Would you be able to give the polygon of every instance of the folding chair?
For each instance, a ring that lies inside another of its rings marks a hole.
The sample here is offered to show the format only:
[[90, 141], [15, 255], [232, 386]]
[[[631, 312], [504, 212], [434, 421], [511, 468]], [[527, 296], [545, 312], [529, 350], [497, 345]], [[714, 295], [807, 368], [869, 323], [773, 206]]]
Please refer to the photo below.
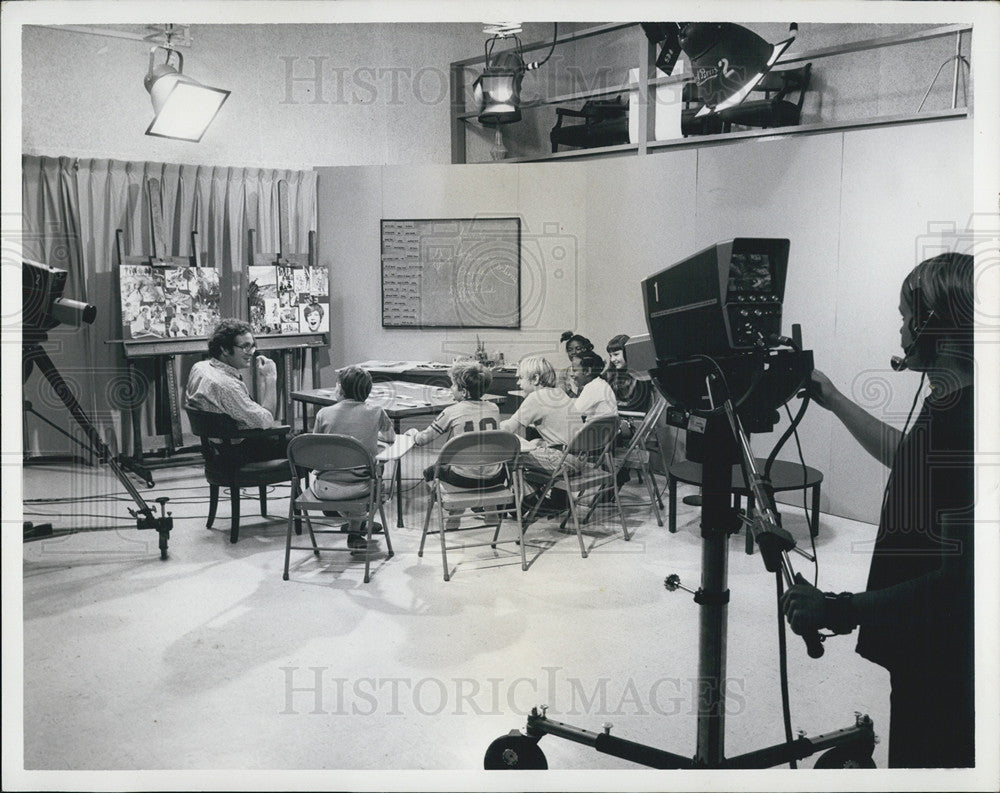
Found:
[[[639, 471], [646, 487], [658, 526], [664, 526], [661, 511], [662, 503], [650, 462], [650, 454], [647, 447], [650, 437], [667, 407], [667, 402], [660, 394], [656, 394], [653, 403], [626, 447], [620, 452], [613, 455], [616, 480], [620, 470], [627, 468]], [[595, 498], [582, 522], [586, 523], [590, 518], [597, 505]], [[624, 504], [623, 506], [645, 506], [646, 502]]]
[[[337, 434], [303, 434], [291, 439], [288, 448], [288, 460], [293, 476], [293, 488], [289, 508], [283, 579], [287, 581], [289, 577], [290, 550], [311, 550], [318, 558], [321, 550], [350, 551], [348, 547], [318, 547], [315, 534], [341, 533], [340, 528], [314, 529], [308, 513], [312, 511], [334, 511], [345, 514], [356, 514], [363, 510], [365, 518], [366, 540], [364, 583], [369, 583], [374, 516], [377, 510], [381, 518], [387, 550], [386, 559], [393, 557], [389, 526], [384, 514], [383, 505], [386, 498], [382, 484], [382, 464], [355, 438]], [[317, 498], [308, 486], [310, 472], [340, 472], [357, 476], [357, 481], [338, 487], [337, 498]], [[312, 546], [295, 546], [291, 545], [293, 528], [297, 534], [301, 534], [301, 522], [304, 517], [308, 529]], [[299, 487], [299, 476], [306, 485], [304, 489]]]
[[[440, 536], [444, 581], [451, 580], [446, 551], [490, 545], [495, 551], [498, 544], [519, 543], [522, 570], [527, 570], [521, 515], [521, 504], [523, 484], [517, 463], [520, 450], [520, 440], [513, 433], [496, 430], [463, 433], [452, 438], [442, 448], [433, 467], [433, 478], [429, 483], [430, 499], [425, 517], [418, 556], [422, 558], [426, 537], [437, 532]], [[440, 477], [443, 467], [454, 465], [469, 467], [501, 465], [505, 480], [502, 484], [476, 488], [464, 488], [441, 481]], [[496, 526], [491, 541], [448, 546], [445, 533], [479, 530]], [[478, 518], [494, 518], [496, 522], [472, 526], [448, 528], [446, 512], [471, 509], [482, 510], [476, 513]], [[498, 540], [504, 517], [510, 510], [513, 501], [518, 532], [517, 537], [507, 540]], [[436, 532], [429, 530], [431, 514], [436, 504], [441, 528]]]
[[[533, 484], [541, 483], [538, 500], [528, 517], [529, 524], [534, 517], [542, 501], [554, 487], [560, 487], [566, 491], [569, 504], [568, 516], [561, 523], [562, 528], [571, 517], [579, 542], [582, 556], [586, 558], [588, 554], [584, 543], [576, 510], [578, 500], [589, 490], [594, 490], [591, 507], [596, 506], [597, 500], [604, 493], [611, 493], [620, 518], [625, 540], [631, 539], [620, 504], [613, 449], [618, 432], [618, 417], [609, 415], [590, 420], [579, 429], [564, 451], [555, 470], [547, 476], [529, 471], [525, 471], [525, 479]], [[572, 456], [584, 463], [582, 470], [574, 473], [566, 461]]]

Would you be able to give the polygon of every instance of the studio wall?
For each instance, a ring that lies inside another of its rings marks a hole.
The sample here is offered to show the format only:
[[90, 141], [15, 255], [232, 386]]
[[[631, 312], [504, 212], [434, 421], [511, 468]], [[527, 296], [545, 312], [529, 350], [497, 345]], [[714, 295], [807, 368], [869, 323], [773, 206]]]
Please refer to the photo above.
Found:
[[[326, 383], [335, 367], [372, 358], [446, 361], [475, 349], [475, 331], [383, 330], [380, 323], [379, 220], [383, 217], [464, 217], [481, 213], [520, 215], [526, 235], [522, 312], [534, 319], [516, 332], [481, 332], [489, 350], [500, 349], [510, 361], [531, 352], [563, 357], [557, 345], [560, 330], [573, 329], [590, 337], [600, 349], [613, 334], [645, 332], [639, 281], [704, 246], [736, 236], [781, 236], [792, 240], [784, 310], [785, 328], [801, 323], [806, 346], [833, 381], [884, 419], [901, 427], [920, 378], [911, 373], [891, 373], [887, 358], [898, 351], [898, 291], [901, 280], [927, 249], [955, 245], [955, 232], [965, 228], [972, 211], [972, 123], [959, 119], [863, 130], [850, 130], [666, 151], [644, 157], [578, 162], [460, 166], [392, 166], [318, 169], [320, 261], [330, 264], [334, 292], [331, 367], [322, 373]], [[823, 510], [874, 523], [886, 474], [859, 449], [843, 428], [814, 405], [799, 429], [807, 462], [824, 473]], [[785, 423], [773, 434], [756, 438], [757, 452], [769, 451]], [[781, 456], [797, 459], [792, 442]]]
[[[151, 51], [149, 42], [78, 33], [53, 26], [25, 25], [22, 37], [22, 153], [29, 154], [261, 168], [308, 168], [318, 163], [339, 165], [450, 161], [448, 62], [475, 53], [482, 43], [482, 25], [477, 23], [361, 24], [191, 24], [191, 46], [183, 48], [184, 73], [205, 84], [233, 92], [199, 144], [143, 135], [153, 116], [149, 95], [142, 84]], [[145, 25], [95, 26], [140, 35], [150, 33]], [[528, 36], [538, 35], [548, 27], [530, 25]]]

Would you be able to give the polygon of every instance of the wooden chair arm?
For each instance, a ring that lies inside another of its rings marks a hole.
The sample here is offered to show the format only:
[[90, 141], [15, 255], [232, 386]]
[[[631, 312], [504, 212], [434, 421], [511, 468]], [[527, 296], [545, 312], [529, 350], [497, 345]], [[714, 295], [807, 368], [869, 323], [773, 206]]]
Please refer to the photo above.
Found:
[[269, 428], [242, 430], [229, 436], [233, 439], [281, 437], [288, 434], [293, 429], [288, 425], [280, 425]]

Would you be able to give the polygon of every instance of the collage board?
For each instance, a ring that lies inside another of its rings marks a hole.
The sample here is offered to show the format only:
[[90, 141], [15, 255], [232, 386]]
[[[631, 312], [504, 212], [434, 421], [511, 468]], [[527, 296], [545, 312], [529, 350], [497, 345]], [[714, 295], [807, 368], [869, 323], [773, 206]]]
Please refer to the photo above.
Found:
[[295, 266], [274, 264], [276, 265], [253, 265], [248, 268], [248, 296], [249, 322], [255, 334], [327, 333], [330, 328], [329, 305], [329, 275], [327, 266]]
[[221, 294], [219, 272], [214, 268], [183, 266], [123, 265], [119, 269], [119, 281], [123, 339], [203, 337], [209, 335], [220, 319], [220, 300]]

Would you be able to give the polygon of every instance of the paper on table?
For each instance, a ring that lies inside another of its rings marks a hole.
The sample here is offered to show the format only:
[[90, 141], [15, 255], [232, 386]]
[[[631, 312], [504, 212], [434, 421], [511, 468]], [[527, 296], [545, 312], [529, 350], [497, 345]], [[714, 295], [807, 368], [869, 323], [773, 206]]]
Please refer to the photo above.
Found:
[[356, 365], [361, 368], [366, 369], [372, 369], [385, 372], [390, 372], [399, 373], [416, 368], [423, 362], [412, 361], [369, 360]]

